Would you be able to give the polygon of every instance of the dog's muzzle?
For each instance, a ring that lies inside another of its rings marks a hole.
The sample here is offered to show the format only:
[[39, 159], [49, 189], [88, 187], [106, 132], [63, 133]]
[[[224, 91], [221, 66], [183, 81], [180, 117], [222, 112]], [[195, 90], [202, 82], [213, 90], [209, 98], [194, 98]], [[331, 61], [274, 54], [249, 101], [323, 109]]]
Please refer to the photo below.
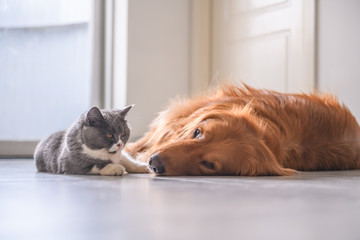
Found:
[[160, 156], [156, 153], [151, 156], [149, 162], [149, 167], [151, 170], [152, 171], [157, 174], [161, 174], [165, 172], [165, 165], [163, 161], [161, 160]]

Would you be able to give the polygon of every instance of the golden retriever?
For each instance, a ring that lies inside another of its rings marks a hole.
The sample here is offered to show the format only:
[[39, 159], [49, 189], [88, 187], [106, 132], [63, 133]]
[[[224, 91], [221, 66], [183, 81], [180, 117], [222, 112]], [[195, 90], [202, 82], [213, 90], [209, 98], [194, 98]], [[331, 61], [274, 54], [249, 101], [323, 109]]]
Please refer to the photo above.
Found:
[[150, 170], [158, 175], [236, 175], [249, 176], [272, 175], [290, 175], [298, 170], [305, 171], [359, 169], [360, 165], [360, 128], [355, 118], [345, 106], [339, 103], [335, 97], [330, 95], [323, 96], [300, 94], [285, 94], [267, 90], [258, 90], [245, 85], [241, 87], [226, 85], [214, 92], [201, 97], [174, 102], [153, 121], [150, 131], [141, 139], [125, 148], [129, 154], [141, 161], [148, 162]]

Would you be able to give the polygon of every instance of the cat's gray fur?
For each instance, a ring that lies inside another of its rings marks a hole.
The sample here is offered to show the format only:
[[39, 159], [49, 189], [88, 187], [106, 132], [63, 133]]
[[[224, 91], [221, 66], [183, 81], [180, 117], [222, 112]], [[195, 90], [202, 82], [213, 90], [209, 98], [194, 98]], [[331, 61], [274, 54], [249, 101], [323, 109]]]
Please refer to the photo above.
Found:
[[[121, 151], [129, 138], [130, 132], [125, 117], [132, 106], [129, 106], [121, 110], [111, 110], [113, 111], [100, 110], [96, 107], [91, 108], [88, 112], [83, 113], [80, 117], [70, 128], [65, 131], [59, 131], [42, 140], [36, 148], [34, 155], [36, 166], [39, 172], [48, 172], [62, 174], [89, 174], [112, 175], [123, 175], [125, 171], [132, 172], [147, 172], [146, 164], [135, 161], [129, 156]], [[111, 133], [112, 138], [109, 137]]]

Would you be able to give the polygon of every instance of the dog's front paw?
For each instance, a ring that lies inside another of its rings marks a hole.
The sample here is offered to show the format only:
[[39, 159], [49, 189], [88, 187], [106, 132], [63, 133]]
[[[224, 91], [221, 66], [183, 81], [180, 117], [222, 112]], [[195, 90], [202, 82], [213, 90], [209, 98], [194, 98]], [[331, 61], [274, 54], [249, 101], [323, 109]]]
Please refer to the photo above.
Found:
[[148, 167], [148, 164], [147, 163], [139, 162], [138, 162], [135, 167], [133, 167], [131, 172], [134, 173], [150, 173], [150, 171]]
[[125, 174], [126, 173], [125, 169], [122, 165], [118, 164], [109, 164], [105, 166], [105, 167], [100, 170], [100, 175], [107, 176], [121, 176]]

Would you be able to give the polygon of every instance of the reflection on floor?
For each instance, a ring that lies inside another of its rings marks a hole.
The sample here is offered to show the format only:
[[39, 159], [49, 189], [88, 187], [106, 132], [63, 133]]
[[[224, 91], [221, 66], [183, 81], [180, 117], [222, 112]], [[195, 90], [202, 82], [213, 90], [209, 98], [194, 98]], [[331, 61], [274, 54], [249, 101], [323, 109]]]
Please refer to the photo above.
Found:
[[360, 170], [336, 172], [307, 172], [291, 177], [156, 177], [150, 174], [129, 174], [123, 177], [80, 176], [45, 174], [36, 172], [33, 160], [2, 159], [0, 163], [0, 239], [95, 239], [99, 240], [120, 239], [275, 239], [360, 239]]

